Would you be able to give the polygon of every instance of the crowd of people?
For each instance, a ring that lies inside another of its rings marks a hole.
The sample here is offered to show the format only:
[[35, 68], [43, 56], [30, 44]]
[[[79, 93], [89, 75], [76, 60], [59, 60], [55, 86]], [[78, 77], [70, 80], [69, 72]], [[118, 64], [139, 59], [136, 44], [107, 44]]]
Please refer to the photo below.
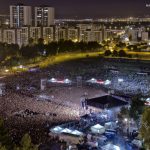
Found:
[[[42, 132], [39, 132], [45, 126], [52, 126], [55, 124], [62, 123], [73, 120], [78, 120], [80, 116], [84, 114], [84, 111], [81, 111], [80, 98], [86, 95], [88, 98], [98, 96], [106, 94], [100, 89], [104, 87], [109, 90], [113, 90], [125, 94], [137, 94], [139, 92], [146, 96], [149, 92], [150, 84], [150, 77], [147, 73], [147, 75], [138, 74], [141, 69], [142, 63], [140, 66], [127, 63], [128, 64], [121, 62], [119, 63], [115, 61], [111, 60], [107, 61], [99, 58], [97, 59], [91, 60], [91, 58], [87, 58], [79, 61], [66, 62], [59, 64], [54, 65], [47, 68], [41, 69], [36, 72], [28, 72], [18, 73], [11, 76], [5, 78], [0, 81], [1, 82], [5, 83], [6, 87], [5, 92], [4, 90], [5, 95], [0, 97], [0, 113], [5, 119], [7, 126], [12, 129], [13, 136], [15, 135], [17, 129], [17, 133], [28, 131], [34, 134], [35, 139], [40, 138], [36, 141], [40, 141], [42, 140], [41, 136]], [[53, 86], [47, 82], [46, 86], [47, 88], [43, 91], [40, 90], [41, 79], [50, 79], [53, 77], [63, 79], [68, 78], [72, 81], [72, 85], [67, 85], [61, 86], [57, 85]], [[106, 80], [110, 80], [112, 84], [108, 85], [103, 85], [95, 84], [92, 86], [87, 86], [86, 81], [93, 77], [104, 81]], [[50, 101], [41, 100], [37, 100], [37, 96], [42, 95], [40, 94], [44, 94], [53, 97]], [[82, 87], [77, 87], [77, 76], [82, 76]], [[32, 128], [32, 122], [36, 127]], [[118, 82], [119, 78], [124, 80]], [[19, 114], [20, 110], [22, 115], [14, 115]], [[43, 132], [45, 134], [47, 132]], [[22, 124], [23, 126], [19, 125]]]

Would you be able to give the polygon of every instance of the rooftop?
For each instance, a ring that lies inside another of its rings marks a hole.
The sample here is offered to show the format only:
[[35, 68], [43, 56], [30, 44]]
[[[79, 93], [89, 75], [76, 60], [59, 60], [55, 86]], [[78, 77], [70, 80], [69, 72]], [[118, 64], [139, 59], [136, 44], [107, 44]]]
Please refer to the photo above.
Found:
[[123, 98], [116, 97], [111, 95], [107, 95], [99, 97], [88, 99], [87, 101], [87, 105], [92, 106], [98, 108], [104, 109], [105, 108], [111, 108], [123, 106], [128, 104], [128, 102], [124, 100], [123, 99]]

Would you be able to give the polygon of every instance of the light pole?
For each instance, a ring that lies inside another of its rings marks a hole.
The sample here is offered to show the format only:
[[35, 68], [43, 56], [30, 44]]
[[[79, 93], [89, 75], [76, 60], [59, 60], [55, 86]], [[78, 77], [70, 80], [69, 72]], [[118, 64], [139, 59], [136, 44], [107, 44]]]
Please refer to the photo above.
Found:
[[124, 121], [126, 125], [126, 132], [128, 135], [128, 119], [126, 118], [125, 117]]

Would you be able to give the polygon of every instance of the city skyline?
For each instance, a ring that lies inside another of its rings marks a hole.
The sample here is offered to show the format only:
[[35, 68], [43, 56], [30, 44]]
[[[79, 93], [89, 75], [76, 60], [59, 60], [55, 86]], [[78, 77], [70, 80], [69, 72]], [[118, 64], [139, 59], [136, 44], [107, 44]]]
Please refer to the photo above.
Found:
[[114, 0], [112, 4], [112, 1], [110, 0], [101, 0], [103, 1], [96, 0], [90, 1], [92, 0], [81, 0], [83, 1], [78, 0], [74, 1], [75, 0], [66, 0], [62, 1], [58, 0], [50, 0], [52, 1], [43, 0], [42, 2], [39, 0], [31, 0], [33, 1], [25, 0], [20, 0], [22, 1], [14, 0], [1, 0], [1, 3], [4, 5], [0, 5], [0, 14], [9, 14], [9, 5], [14, 5], [18, 3], [22, 3], [26, 5], [37, 6], [45, 4], [50, 6], [55, 7], [56, 11], [56, 18], [72, 18], [76, 19], [83, 18], [92, 18], [111, 17], [119, 17], [142, 16], [149, 15], [149, 7], [147, 7], [145, 6], [149, 4], [148, 0], [140, 1], [142, 0], [137, 0], [136, 2], [133, 0], [128, 0], [124, 1]]

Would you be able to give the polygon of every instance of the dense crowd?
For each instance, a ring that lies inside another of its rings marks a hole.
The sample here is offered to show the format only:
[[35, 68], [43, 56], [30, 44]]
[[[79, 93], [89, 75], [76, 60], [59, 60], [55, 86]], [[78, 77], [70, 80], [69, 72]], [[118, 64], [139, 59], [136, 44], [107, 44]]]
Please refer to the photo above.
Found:
[[[7, 126], [12, 129], [12, 133], [14, 136], [20, 132], [24, 133], [26, 131], [31, 132], [36, 140], [40, 142], [43, 140], [41, 135], [42, 133], [46, 134], [43, 128], [52, 126], [58, 123], [63, 123], [72, 120], [78, 120], [80, 116], [86, 112], [81, 111], [80, 102], [80, 98], [86, 95], [88, 98], [105, 94], [101, 88], [105, 87], [108, 90], [112, 89], [115, 91], [125, 94], [134, 94], [141, 93], [145, 95], [149, 94], [150, 83], [150, 78], [148, 74], [146, 75], [138, 74], [141, 70], [143, 64], [137, 65], [139, 64], [133, 65], [134, 64], [120, 62], [110, 61], [106, 62], [106, 60], [100, 59], [92, 60], [92, 62], [90, 58], [77, 61], [67, 62], [48, 67], [48, 68], [38, 70], [37, 72], [28, 72], [16, 74], [5, 78], [0, 81], [6, 84], [5, 96], [0, 97], [0, 113], [5, 119]], [[46, 90], [41, 92], [40, 87], [40, 80], [45, 78], [49, 80], [54, 77], [60, 79], [68, 78], [74, 83], [71, 85], [60, 86], [58, 85], [53, 86], [48, 81], [46, 85]], [[108, 85], [101, 85], [95, 84], [92, 86], [87, 86], [86, 81], [94, 77], [95, 79], [105, 80], [110, 80], [112, 84]], [[42, 94], [47, 95], [51, 97], [50, 101], [42, 100], [38, 100], [37, 97]], [[77, 87], [76, 78], [78, 76], [82, 76], [82, 87]], [[122, 82], [118, 82], [119, 78], [124, 80]], [[148, 71], [149, 67], [145, 70]], [[36, 123], [32, 126], [31, 124]]]

